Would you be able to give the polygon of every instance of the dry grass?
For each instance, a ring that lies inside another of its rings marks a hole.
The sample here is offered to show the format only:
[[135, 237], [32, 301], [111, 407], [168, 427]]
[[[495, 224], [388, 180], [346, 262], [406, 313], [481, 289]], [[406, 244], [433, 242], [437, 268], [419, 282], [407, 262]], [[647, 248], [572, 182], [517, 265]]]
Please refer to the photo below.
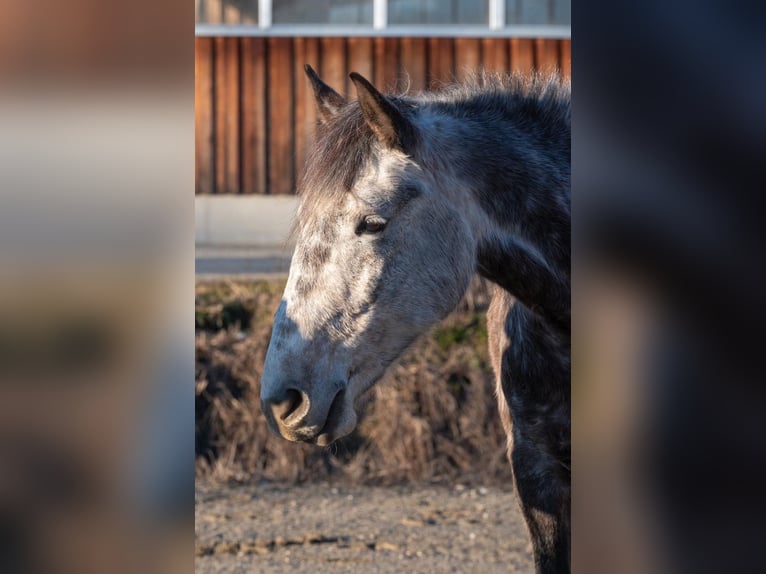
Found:
[[239, 283], [202, 283], [197, 286], [196, 383], [196, 449], [198, 474], [213, 480], [267, 480], [297, 482], [332, 478], [358, 483], [390, 484], [414, 481], [509, 482], [510, 469], [505, 456], [505, 438], [497, 412], [492, 374], [488, 362], [484, 313], [487, 300], [486, 287], [478, 281], [458, 310], [406, 353], [370, 393], [357, 431], [327, 448], [290, 443], [270, 434], [259, 408], [259, 381], [271, 330], [271, 319], [280, 299], [282, 281]]

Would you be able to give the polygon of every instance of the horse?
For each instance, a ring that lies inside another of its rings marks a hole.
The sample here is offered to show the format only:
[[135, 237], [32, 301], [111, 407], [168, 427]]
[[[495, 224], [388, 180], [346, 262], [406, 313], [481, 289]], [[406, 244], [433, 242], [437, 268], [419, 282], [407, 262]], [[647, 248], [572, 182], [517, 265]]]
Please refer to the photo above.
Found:
[[410, 95], [384, 95], [359, 73], [349, 74], [358, 98], [348, 102], [306, 65], [318, 111], [318, 135], [299, 185], [300, 199], [294, 227], [295, 248], [283, 297], [277, 310], [261, 382], [261, 407], [271, 431], [285, 439], [325, 446], [354, 430], [358, 400], [413, 341], [457, 307], [476, 272], [494, 285], [487, 315], [491, 363], [496, 376], [499, 410], [508, 438], [508, 452], [515, 489], [532, 541], [537, 573], [570, 572], [571, 413], [570, 378], [570, 237], [571, 215], [570, 171], [571, 93], [569, 82], [557, 75], [493, 75], [479, 72], [472, 80], [436, 91]]

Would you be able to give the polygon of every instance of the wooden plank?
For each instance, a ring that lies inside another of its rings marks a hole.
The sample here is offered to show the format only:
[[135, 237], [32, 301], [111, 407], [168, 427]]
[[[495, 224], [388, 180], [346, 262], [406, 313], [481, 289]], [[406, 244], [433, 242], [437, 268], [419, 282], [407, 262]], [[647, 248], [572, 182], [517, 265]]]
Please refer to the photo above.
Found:
[[508, 40], [504, 38], [484, 38], [482, 44], [483, 68], [488, 71], [502, 73], [509, 71], [509, 53]]
[[559, 41], [555, 39], [538, 38], [534, 40], [535, 46], [535, 65], [538, 70], [545, 72], [551, 72], [559, 69]]
[[560, 55], [561, 67], [563, 75], [567, 77], [571, 77], [571, 39], [565, 39], [561, 41], [560, 48]]
[[266, 84], [266, 43], [264, 38], [242, 38], [242, 115], [241, 119], [242, 139], [242, 194], [264, 194], [267, 190], [267, 160], [268, 154], [266, 133], [267, 119]]
[[238, 193], [240, 189], [239, 174], [239, 62], [238, 54], [239, 39], [234, 37], [224, 38], [215, 38], [215, 79], [216, 123], [215, 135], [216, 141], [216, 193]]
[[398, 38], [376, 38], [374, 44], [374, 77], [375, 75], [374, 85], [380, 90], [384, 92], [395, 92], [399, 91], [399, 67], [400, 43]]
[[213, 131], [214, 117], [213, 68], [213, 42], [211, 38], [195, 38], [195, 188], [195, 193], [200, 194], [209, 194], [213, 192], [215, 175]]
[[295, 62], [294, 66], [295, 106], [294, 131], [295, 153], [295, 171], [296, 185], [299, 181], [308, 155], [312, 147], [317, 118], [317, 110], [313, 92], [304, 70], [304, 65], [308, 64], [317, 69], [319, 57], [319, 42], [317, 38], [294, 38], [294, 52]]
[[455, 66], [457, 79], [461, 81], [480, 70], [481, 62], [481, 43], [479, 38], [457, 38], [455, 50]]
[[316, 71], [321, 72], [321, 49], [319, 43], [319, 39], [315, 37], [308, 37], [304, 39], [304, 46], [303, 59], [301, 62], [301, 71], [303, 74], [303, 64], [310, 64]]
[[292, 39], [285, 37], [270, 37], [268, 41], [268, 110], [269, 115], [268, 134], [269, 159], [268, 178], [268, 194], [291, 194], [295, 191], [294, 148], [293, 134], [294, 129], [293, 66]]
[[401, 65], [404, 88], [408, 87], [410, 91], [416, 92], [424, 90], [426, 86], [426, 77], [428, 65], [427, 56], [427, 46], [425, 38], [402, 38], [401, 43]]
[[[310, 151], [313, 141], [317, 119], [317, 110], [312, 91], [308, 90], [309, 97], [305, 107], [305, 126], [308, 131], [303, 133], [306, 140], [306, 149]], [[319, 69], [320, 61], [320, 48], [318, 38], [306, 38], [304, 52], [304, 62], [310, 64], [315, 70]], [[309, 86], [308, 79], [304, 76], [304, 85]]]
[[[296, 50], [296, 61], [298, 65], [296, 71], [296, 114], [300, 110], [301, 119], [296, 115], [295, 123], [296, 127], [296, 153], [295, 168], [297, 185], [304, 170], [306, 160], [313, 146], [315, 135], [317, 119], [317, 109], [312, 90], [303, 68], [303, 64], [310, 64], [315, 70], [319, 69], [320, 57], [319, 38], [303, 38], [301, 57]], [[298, 89], [301, 85], [303, 90], [302, 96], [298, 97]]]
[[297, 37], [293, 39], [293, 52], [294, 60], [292, 68], [294, 77], [293, 81], [294, 89], [294, 112], [293, 133], [296, 183], [305, 161], [307, 151], [305, 134], [306, 128], [306, 112], [309, 105], [313, 105], [313, 94], [304, 70], [305, 60], [305, 50], [306, 38]]
[[[352, 37], [347, 39], [348, 59], [348, 72], [356, 72], [367, 78], [370, 82], [374, 81], [373, 74], [373, 39], [362, 37]], [[347, 73], [346, 78], [347, 85], [346, 88], [347, 93], [354, 94], [355, 92], [349, 84], [350, 80]]]
[[526, 38], [512, 38], [510, 41], [510, 65], [512, 71], [527, 74], [533, 70], [534, 66], [534, 60], [533, 43], [532, 39]]
[[232, 37], [226, 40], [227, 52], [226, 58], [228, 63], [226, 78], [227, 85], [226, 114], [226, 132], [228, 153], [226, 165], [227, 175], [227, 193], [241, 193], [241, 179], [240, 120], [241, 116], [240, 103], [240, 39]]
[[454, 54], [454, 40], [450, 38], [430, 38], [428, 41], [428, 73], [427, 84], [430, 89], [436, 89], [455, 80], [455, 74], [454, 65], [455, 61]]
[[214, 40], [214, 104], [215, 120], [214, 125], [215, 163], [215, 180], [213, 193], [220, 193], [225, 191], [225, 159], [226, 155], [225, 142], [225, 123], [226, 95], [225, 91], [226, 85], [225, 79], [226, 59], [225, 38], [217, 37]]
[[335, 37], [322, 37], [320, 41], [321, 64], [319, 72], [325, 83], [342, 95], [348, 96], [346, 85], [346, 78], [348, 74], [346, 60], [346, 45], [345, 38]]

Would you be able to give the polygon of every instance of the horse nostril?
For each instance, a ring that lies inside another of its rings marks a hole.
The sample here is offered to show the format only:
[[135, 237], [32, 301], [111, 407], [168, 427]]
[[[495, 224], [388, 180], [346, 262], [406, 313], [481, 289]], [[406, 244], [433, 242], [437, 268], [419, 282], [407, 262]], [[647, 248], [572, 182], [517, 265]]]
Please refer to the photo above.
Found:
[[268, 411], [275, 421], [279, 421], [288, 426], [292, 426], [300, 422], [301, 419], [306, 416], [309, 409], [310, 403], [307, 395], [293, 388], [288, 388], [279, 399], [273, 398], [263, 400], [264, 410]]
[[287, 391], [285, 400], [280, 403], [279, 407], [281, 412], [277, 414], [282, 421], [283, 421], [298, 410], [303, 400], [301, 393], [295, 389], [288, 389]]

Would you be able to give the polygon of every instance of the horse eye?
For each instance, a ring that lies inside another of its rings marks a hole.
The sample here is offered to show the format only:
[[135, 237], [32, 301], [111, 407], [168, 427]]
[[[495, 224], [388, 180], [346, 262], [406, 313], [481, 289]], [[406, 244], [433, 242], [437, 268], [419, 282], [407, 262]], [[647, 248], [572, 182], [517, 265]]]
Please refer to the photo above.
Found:
[[387, 222], [379, 217], [365, 217], [360, 223], [356, 230], [356, 234], [359, 235], [363, 233], [368, 233], [372, 234], [381, 232], [385, 227]]

